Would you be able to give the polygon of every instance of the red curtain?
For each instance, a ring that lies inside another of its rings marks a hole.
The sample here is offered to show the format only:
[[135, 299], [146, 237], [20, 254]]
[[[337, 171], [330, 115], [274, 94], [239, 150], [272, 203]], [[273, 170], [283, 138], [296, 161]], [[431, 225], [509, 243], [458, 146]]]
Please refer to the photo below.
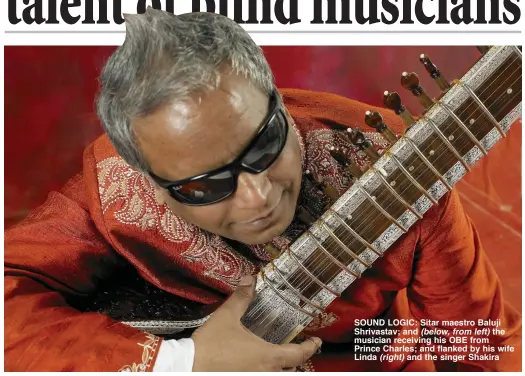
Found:
[[[51, 47], [5, 47], [5, 222], [7, 227], [23, 218], [30, 210], [44, 201], [49, 191], [59, 188], [81, 168], [82, 149], [103, 132], [94, 114], [94, 96], [97, 89], [97, 77], [105, 60], [115, 47]], [[384, 90], [398, 91], [402, 96], [404, 103], [414, 115], [422, 111], [416, 99], [399, 85], [402, 71], [418, 72], [422, 84], [433, 97], [440, 91], [426, 73], [418, 59], [421, 53], [428, 54], [449, 81], [461, 77], [480, 55], [475, 47], [352, 47], [287, 47], [265, 47], [264, 51], [273, 70], [279, 87], [294, 87], [335, 93], [380, 106]], [[486, 248], [502, 278], [509, 298], [517, 307], [521, 307], [521, 127], [515, 126], [507, 139], [499, 143], [458, 186], [465, 208], [479, 229]]]

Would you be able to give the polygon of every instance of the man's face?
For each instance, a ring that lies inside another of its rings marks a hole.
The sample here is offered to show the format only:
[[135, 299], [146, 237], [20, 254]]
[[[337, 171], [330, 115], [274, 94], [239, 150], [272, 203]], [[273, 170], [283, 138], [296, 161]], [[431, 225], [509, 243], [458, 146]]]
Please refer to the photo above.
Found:
[[[163, 106], [150, 115], [133, 124], [138, 144], [153, 173], [167, 180], [176, 181], [207, 172], [231, 162], [245, 149], [263, 123], [269, 111], [269, 97], [249, 84], [244, 78], [233, 75], [223, 75], [220, 89], [204, 93], [191, 101]], [[289, 127], [287, 142], [278, 159], [266, 170], [259, 174], [241, 173], [238, 179], [238, 186], [235, 194], [220, 202], [205, 206], [186, 206], [173, 199], [165, 189], [158, 188], [158, 196], [181, 218], [207, 231], [248, 244], [257, 244], [266, 242], [281, 234], [292, 221], [301, 184], [301, 153], [298, 139], [291, 125], [294, 121], [288, 116]]]

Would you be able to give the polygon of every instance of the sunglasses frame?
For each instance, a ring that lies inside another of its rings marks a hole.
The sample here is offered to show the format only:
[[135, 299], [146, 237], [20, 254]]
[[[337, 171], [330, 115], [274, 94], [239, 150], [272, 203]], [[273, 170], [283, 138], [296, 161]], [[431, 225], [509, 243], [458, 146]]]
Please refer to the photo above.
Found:
[[[289, 130], [289, 122], [286, 116], [286, 112], [281, 101], [278, 93], [274, 90], [270, 96], [270, 104], [271, 108], [263, 123], [251, 141], [235, 160], [225, 165], [210, 171], [178, 181], [170, 181], [162, 178], [149, 171], [147, 172], [158, 185], [167, 190], [172, 198], [181, 203], [188, 206], [207, 206], [224, 200], [232, 195], [236, 192], [237, 188], [238, 177], [243, 170], [253, 174], [258, 174], [270, 168], [280, 156], [287, 142]], [[233, 180], [232, 192], [216, 200], [204, 203], [193, 203], [187, 200], [183, 197], [177, 197], [173, 190], [175, 187], [197, 181], [204, 178], [219, 174], [226, 171], [231, 171]], [[285, 123], [284, 138], [282, 145], [275, 155], [272, 161], [263, 169], [255, 169], [244, 164], [243, 160], [259, 140], [268, 128], [274, 118], [280, 115], [283, 117]]]

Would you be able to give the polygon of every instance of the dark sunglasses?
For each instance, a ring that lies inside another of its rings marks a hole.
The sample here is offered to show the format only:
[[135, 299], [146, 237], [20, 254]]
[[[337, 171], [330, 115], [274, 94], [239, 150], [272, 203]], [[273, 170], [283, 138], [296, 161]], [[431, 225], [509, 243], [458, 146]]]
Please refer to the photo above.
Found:
[[238, 157], [230, 163], [217, 169], [179, 181], [169, 181], [159, 177], [151, 172], [148, 173], [156, 183], [167, 190], [174, 199], [188, 206], [200, 206], [213, 204], [228, 198], [236, 191], [239, 174], [244, 171], [253, 174], [258, 174], [266, 170], [276, 161], [286, 144], [289, 125], [285, 113], [284, 108], [276, 92], [273, 92], [270, 97], [270, 110], [262, 125], [250, 143]]

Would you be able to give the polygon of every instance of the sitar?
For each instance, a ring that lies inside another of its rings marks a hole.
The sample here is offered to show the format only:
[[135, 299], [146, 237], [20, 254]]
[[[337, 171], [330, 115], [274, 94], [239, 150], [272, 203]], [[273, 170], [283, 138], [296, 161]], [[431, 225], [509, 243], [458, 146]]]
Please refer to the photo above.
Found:
[[[422, 87], [416, 73], [402, 73], [401, 85], [416, 96], [424, 109], [420, 116], [413, 117], [404, 106], [397, 92], [384, 92], [384, 105], [395, 112], [407, 125], [403, 134], [395, 134], [384, 121], [380, 113], [371, 110], [364, 114], [366, 123], [377, 130], [389, 145], [385, 152], [378, 153], [360, 131], [340, 127], [341, 135], [360, 148], [371, 161], [365, 169], [360, 168], [337, 149], [331, 150], [332, 156], [345, 167], [354, 180], [341, 196], [326, 184], [309, 177], [310, 183], [323, 191], [328, 199], [321, 210], [304, 210], [298, 214], [306, 229], [285, 249], [268, 248], [275, 258], [258, 273], [255, 298], [242, 319], [244, 326], [261, 338], [272, 343], [286, 343], [292, 341], [338, 297], [369, 268], [434, 205], [493, 148], [496, 143], [507, 136], [512, 124], [521, 117], [522, 57], [521, 46], [479, 46], [482, 57], [460, 78], [449, 83], [428, 56], [420, 55], [420, 61], [441, 90], [439, 97], [431, 98]], [[201, 326], [209, 317], [203, 305], [178, 298], [156, 288], [135, 276], [118, 285], [111, 283], [85, 301], [71, 303], [82, 310], [102, 312], [127, 325], [167, 338], [175, 338], [186, 330]]]

